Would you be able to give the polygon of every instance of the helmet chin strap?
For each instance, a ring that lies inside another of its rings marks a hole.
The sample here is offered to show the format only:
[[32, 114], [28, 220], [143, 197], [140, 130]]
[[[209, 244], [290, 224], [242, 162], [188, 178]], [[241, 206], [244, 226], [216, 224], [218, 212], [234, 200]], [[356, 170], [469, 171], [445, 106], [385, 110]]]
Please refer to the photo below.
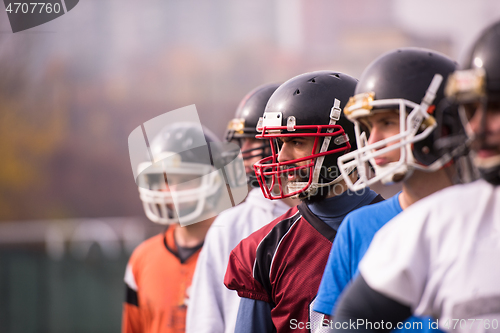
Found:
[[[307, 195], [316, 193], [318, 188], [322, 187], [326, 187], [335, 184], [343, 180], [342, 174], [330, 182], [328, 183], [318, 183], [321, 170], [324, 160], [325, 156], [324, 155], [317, 158], [316, 161], [313, 173], [313, 178], [311, 183], [309, 187], [303, 192]], [[335, 98], [333, 107], [331, 109], [329, 125], [335, 125], [340, 118], [341, 114], [340, 104], [340, 100]], [[299, 190], [307, 186], [308, 182], [295, 182], [287, 184], [288, 191], [293, 192]], [[320, 151], [322, 153], [327, 151], [331, 140], [331, 136], [326, 136], [323, 141]], [[331, 133], [335, 130], [332, 128], [327, 129], [327, 133]], [[297, 198], [301, 193], [300, 193], [292, 197]], [[354, 166], [351, 171], [354, 170]]]
[[[297, 195], [292, 196], [292, 198], [298, 198], [302, 196], [304, 195], [302, 194], [310, 195], [314, 195], [316, 192], [318, 188], [331, 186], [343, 180], [343, 176], [338, 176], [338, 177], [331, 181], [332, 182], [324, 183], [311, 183], [309, 187], [301, 193], [295, 194]], [[299, 190], [305, 187], [309, 183], [305, 182], [295, 182], [288, 184], [287, 187], [290, 192]], [[349, 173], [353, 171], [356, 167], [352, 167], [349, 171]]]
[[474, 158], [474, 163], [479, 171], [481, 178], [482, 178], [493, 185], [496, 186], [500, 185], [500, 155], [495, 155], [497, 156], [493, 156], [486, 158], [480, 158], [476, 156]]
[[378, 166], [375, 161], [371, 161], [372, 165], [375, 170], [375, 174], [383, 174], [387, 170], [394, 168], [394, 170], [380, 180], [382, 184], [386, 185], [390, 185], [406, 180], [413, 174], [414, 168], [411, 166], [415, 163], [415, 159], [413, 155], [412, 150], [410, 145], [406, 145], [405, 149], [406, 153], [404, 159], [404, 163], [398, 167], [395, 166], [400, 162], [392, 162], [387, 164], [383, 166]]
[[[401, 181], [408, 178], [412, 172], [405, 163], [401, 165], [401, 166], [390, 173], [381, 179], [380, 178], [380, 182], [385, 185], [390, 185]], [[379, 166], [373, 163], [373, 167], [375, 170], [375, 174], [383, 174], [387, 170], [391, 170], [394, 166], [398, 164], [398, 162], [392, 162], [383, 166]]]

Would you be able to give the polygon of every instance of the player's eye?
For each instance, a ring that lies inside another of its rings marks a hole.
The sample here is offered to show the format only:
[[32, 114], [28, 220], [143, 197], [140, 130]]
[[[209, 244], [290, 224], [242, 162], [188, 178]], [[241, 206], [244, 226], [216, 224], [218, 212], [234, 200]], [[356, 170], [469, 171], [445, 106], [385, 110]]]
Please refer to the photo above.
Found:
[[369, 136], [372, 126], [371, 122], [365, 119], [360, 119], [359, 123], [360, 131], [361, 133], [365, 132], [367, 136]]
[[283, 145], [283, 142], [281, 138], [277, 138], [279, 139], [274, 140], [275, 147], [278, 147], [276, 148], [281, 149]]
[[500, 101], [497, 100], [493, 101], [489, 100], [487, 104], [487, 108], [488, 112], [500, 113]]
[[462, 105], [465, 112], [465, 114], [468, 120], [472, 119], [475, 113], [479, 107], [480, 106], [478, 102], [474, 102], [472, 103], [466, 103]]
[[383, 123], [384, 126], [388, 127], [392, 126], [397, 125], [397, 122], [392, 120], [384, 120]]

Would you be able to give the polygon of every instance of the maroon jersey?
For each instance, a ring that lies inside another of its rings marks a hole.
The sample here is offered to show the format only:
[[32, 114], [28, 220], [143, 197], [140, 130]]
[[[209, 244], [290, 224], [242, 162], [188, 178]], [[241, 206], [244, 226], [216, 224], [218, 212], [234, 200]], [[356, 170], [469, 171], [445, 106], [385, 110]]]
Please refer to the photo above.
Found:
[[291, 320], [304, 323], [310, 322], [309, 309], [312, 302], [316, 296], [336, 231], [313, 214], [303, 202], [269, 224], [260, 229], [241, 242], [231, 253], [229, 263], [224, 282], [227, 287], [237, 291], [239, 296], [264, 301], [272, 304], [273, 308], [271, 312], [273, 322], [278, 332], [297, 331], [291, 329]]

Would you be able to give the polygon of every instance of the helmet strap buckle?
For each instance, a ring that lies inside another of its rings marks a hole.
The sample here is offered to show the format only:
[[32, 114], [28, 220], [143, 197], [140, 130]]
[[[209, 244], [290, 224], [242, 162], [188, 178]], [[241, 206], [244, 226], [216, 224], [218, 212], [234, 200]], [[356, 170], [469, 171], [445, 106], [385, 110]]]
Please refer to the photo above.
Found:
[[[340, 100], [335, 98], [333, 107], [332, 107], [330, 115], [330, 120], [329, 125], [335, 125], [340, 118], [341, 113], [340, 104]], [[312, 183], [317, 184], [319, 180], [319, 177], [321, 169], [325, 156], [321, 156], [316, 159], [316, 161], [313, 174], [313, 178]], [[320, 153], [327, 151], [329, 145], [331, 140], [331, 136], [325, 136], [320, 151]], [[327, 133], [333, 132], [332, 128], [327, 129]]]

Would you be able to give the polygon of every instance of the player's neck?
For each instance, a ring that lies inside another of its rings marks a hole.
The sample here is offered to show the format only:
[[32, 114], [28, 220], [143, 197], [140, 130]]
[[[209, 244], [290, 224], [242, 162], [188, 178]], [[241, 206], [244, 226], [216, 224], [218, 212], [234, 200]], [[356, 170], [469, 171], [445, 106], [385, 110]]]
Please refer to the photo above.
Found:
[[453, 185], [451, 178], [446, 169], [442, 169], [435, 172], [428, 172], [417, 170], [413, 172], [412, 176], [403, 183], [401, 195], [399, 197], [399, 202], [403, 210], [407, 208], [414, 203], [423, 198], [449, 186]]
[[300, 201], [301, 200], [288, 197], [288, 198], [281, 199], [279, 200], [283, 202], [290, 207], [293, 207], [301, 203], [300, 202]]
[[[335, 184], [330, 187], [330, 191], [327, 197], [325, 198], [330, 198], [341, 194], [348, 190], [349, 188], [344, 179], [341, 180]], [[352, 183], [356, 182], [358, 175], [356, 170], [349, 175], [349, 177]]]
[[194, 247], [202, 243], [209, 228], [212, 223], [215, 219], [215, 216], [206, 220], [186, 226], [177, 225], [174, 234], [175, 240], [178, 246], [187, 247]]

